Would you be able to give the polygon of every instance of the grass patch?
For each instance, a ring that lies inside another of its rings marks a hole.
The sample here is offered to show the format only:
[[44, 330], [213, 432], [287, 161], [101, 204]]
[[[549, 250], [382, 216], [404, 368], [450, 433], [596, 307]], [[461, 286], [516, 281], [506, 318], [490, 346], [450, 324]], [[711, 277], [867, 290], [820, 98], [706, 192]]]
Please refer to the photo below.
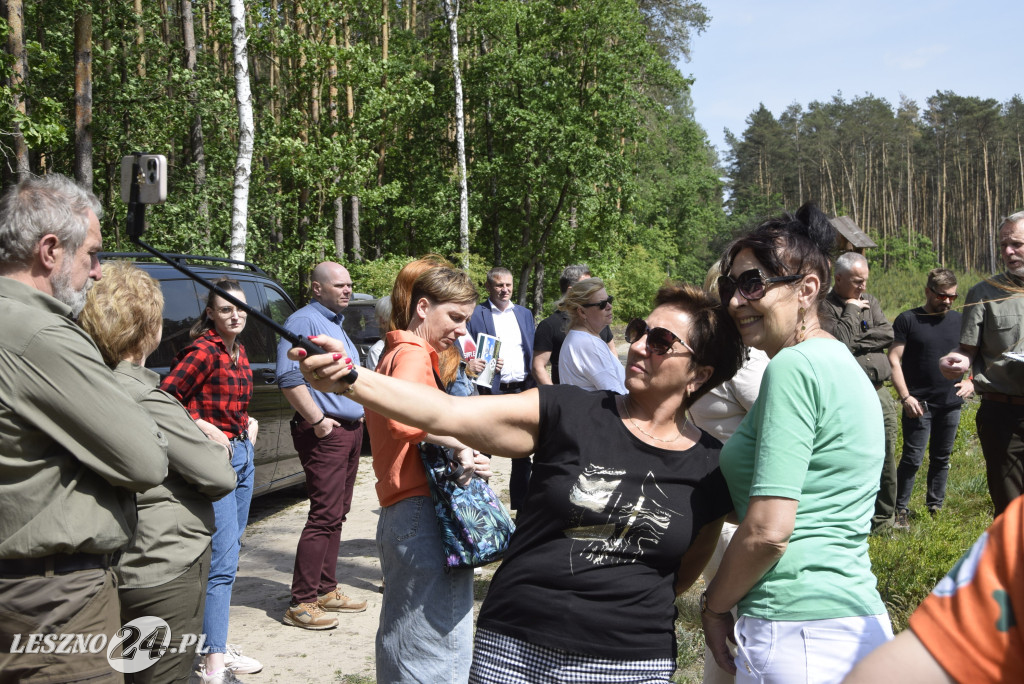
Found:
[[[355, 674], [350, 674], [346, 675], [343, 675], [335, 680], [343, 684], [375, 684], [376, 680], [375, 677]], [[336, 677], [338, 677], [338, 672], [336, 672]]]
[[[895, 632], [905, 629], [910, 614], [992, 521], [992, 505], [988, 494], [984, 463], [973, 422], [979, 403], [974, 400], [965, 404], [952, 456], [944, 509], [934, 518], [929, 517], [924, 504], [927, 457], [919, 472], [909, 508], [918, 514], [912, 519], [910, 532], [875, 536], [869, 540], [873, 571], [878, 579], [879, 591], [887, 606]], [[901, 444], [897, 446], [898, 459]]]

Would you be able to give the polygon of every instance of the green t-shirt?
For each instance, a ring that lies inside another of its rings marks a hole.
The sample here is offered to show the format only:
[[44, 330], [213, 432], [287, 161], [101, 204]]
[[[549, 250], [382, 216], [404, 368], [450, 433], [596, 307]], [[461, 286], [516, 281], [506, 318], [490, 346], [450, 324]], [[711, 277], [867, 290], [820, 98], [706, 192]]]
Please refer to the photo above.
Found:
[[746, 516], [750, 496], [775, 496], [798, 500], [795, 528], [783, 557], [759, 580], [738, 605], [740, 615], [773, 620], [811, 620], [885, 613], [870, 566], [867, 538], [885, 452], [883, 419], [877, 393], [844, 344], [834, 340], [812, 339], [781, 351], [767, 366], [755, 404], [722, 450], [720, 462], [740, 521]]

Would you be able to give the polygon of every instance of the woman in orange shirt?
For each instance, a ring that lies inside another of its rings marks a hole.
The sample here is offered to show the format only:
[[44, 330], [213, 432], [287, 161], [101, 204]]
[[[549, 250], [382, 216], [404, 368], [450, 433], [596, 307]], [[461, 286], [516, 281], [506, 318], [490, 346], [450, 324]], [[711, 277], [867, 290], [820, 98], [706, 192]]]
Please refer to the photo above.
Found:
[[[475, 468], [477, 475], [489, 476], [489, 462], [454, 438], [434, 435], [367, 411], [366, 416], [381, 507], [377, 539], [385, 585], [376, 645], [376, 669], [378, 682], [466, 681], [472, 652], [472, 569], [446, 569], [427, 478], [416, 444], [424, 440], [452, 447], [471, 477]], [[443, 389], [437, 358], [466, 333], [466, 325], [479, 296], [465, 273], [446, 267], [433, 267], [418, 275], [411, 288], [411, 294], [398, 292], [407, 278], [400, 275], [392, 295], [393, 319], [406, 323], [404, 328], [387, 332], [385, 352], [376, 367], [379, 373]]]

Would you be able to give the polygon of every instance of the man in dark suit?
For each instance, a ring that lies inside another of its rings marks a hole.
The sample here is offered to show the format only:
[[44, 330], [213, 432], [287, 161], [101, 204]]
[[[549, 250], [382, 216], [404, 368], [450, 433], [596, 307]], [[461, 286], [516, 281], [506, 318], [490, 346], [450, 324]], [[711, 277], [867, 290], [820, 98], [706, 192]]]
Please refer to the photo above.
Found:
[[[489, 295], [488, 300], [477, 306], [469, 321], [468, 332], [475, 341], [481, 332], [497, 337], [501, 343], [499, 355], [504, 361], [500, 374], [496, 373], [491, 388], [480, 388], [480, 394], [498, 394], [519, 393], [536, 385], [531, 370], [535, 325], [532, 313], [527, 308], [512, 304], [513, 282], [512, 273], [505, 267], [494, 267], [488, 273], [485, 286]], [[512, 509], [518, 510], [525, 499], [530, 476], [531, 464], [529, 458], [513, 459], [510, 481], [510, 503]]]

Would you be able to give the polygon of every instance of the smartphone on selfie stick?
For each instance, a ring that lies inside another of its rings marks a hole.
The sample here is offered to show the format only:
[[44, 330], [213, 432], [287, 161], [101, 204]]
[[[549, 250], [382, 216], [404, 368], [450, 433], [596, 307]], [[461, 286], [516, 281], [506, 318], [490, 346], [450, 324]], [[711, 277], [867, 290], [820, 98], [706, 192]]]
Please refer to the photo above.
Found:
[[[121, 159], [121, 199], [128, 204], [127, 223], [127, 233], [132, 242], [245, 312], [252, 318], [269, 327], [297, 347], [303, 348], [310, 354], [320, 354], [326, 351], [308, 339], [294, 334], [273, 320], [223, 289], [194, 273], [182, 264], [152, 247], [141, 239], [145, 226], [145, 208], [147, 204], [160, 204], [166, 200], [167, 188], [167, 161], [164, 155], [134, 153]], [[351, 384], [357, 377], [357, 371], [351, 370], [343, 380]]]

